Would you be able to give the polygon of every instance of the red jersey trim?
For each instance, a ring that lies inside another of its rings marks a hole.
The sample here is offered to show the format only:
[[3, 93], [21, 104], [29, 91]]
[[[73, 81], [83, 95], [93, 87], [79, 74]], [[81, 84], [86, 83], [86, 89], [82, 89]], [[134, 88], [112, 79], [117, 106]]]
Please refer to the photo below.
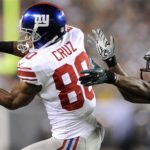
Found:
[[73, 149], [74, 150], [76, 150], [78, 142], [79, 142], [79, 138], [81, 137], [77, 137], [75, 141], [75, 143]]
[[56, 150], [63, 150], [64, 146], [65, 147], [67, 140], [64, 140], [62, 146]]
[[18, 69], [17, 74], [18, 76], [27, 77], [33, 77], [31, 78], [36, 77], [36, 74], [33, 72], [25, 71], [19, 70]]

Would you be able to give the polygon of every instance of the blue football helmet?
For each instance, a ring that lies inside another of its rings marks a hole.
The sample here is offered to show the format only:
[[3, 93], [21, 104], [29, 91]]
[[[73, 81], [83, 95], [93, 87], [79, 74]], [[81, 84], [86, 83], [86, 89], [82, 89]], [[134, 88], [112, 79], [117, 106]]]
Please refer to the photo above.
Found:
[[[150, 51], [149, 51], [145, 54], [144, 58], [146, 61], [146, 67], [145, 68], [141, 68], [140, 71], [141, 71], [140, 76], [142, 80], [146, 80], [146, 81], [150, 82]], [[149, 74], [146, 74], [147, 73]]]
[[55, 43], [62, 38], [62, 37], [66, 32], [66, 19], [64, 13], [61, 9], [54, 5], [50, 3], [38, 3], [28, 8], [24, 13], [20, 21], [19, 26], [19, 31], [18, 50], [19, 50], [24, 53], [24, 52], [29, 50], [32, 46], [33, 47], [36, 49], [38, 49], [45, 45], [47, 46], [51, 45]]

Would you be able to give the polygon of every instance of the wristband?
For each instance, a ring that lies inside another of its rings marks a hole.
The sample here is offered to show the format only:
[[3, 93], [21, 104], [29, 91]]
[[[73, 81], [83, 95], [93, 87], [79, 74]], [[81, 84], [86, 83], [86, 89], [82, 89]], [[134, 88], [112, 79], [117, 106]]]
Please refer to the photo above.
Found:
[[105, 60], [105, 61], [109, 68], [112, 67], [114, 67], [117, 63], [117, 61], [115, 55], [111, 57]]
[[4, 41], [1, 41], [0, 44], [0, 52], [8, 53], [9, 54], [13, 54], [13, 50], [14, 52], [13, 47], [13, 42], [9, 42], [8, 40], [8, 42]]
[[117, 77], [116, 73], [108, 71], [107, 74], [107, 81], [105, 82], [112, 84], [116, 82], [117, 81]]

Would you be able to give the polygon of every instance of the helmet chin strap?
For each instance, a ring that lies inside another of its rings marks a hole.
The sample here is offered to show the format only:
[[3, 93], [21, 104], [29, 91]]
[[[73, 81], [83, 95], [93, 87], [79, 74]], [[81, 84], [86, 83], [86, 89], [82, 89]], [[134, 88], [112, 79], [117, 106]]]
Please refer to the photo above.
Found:
[[42, 48], [44, 48], [48, 46], [57, 42], [59, 37], [57, 36], [55, 36], [52, 40], [46, 43], [46, 44], [41, 47]]

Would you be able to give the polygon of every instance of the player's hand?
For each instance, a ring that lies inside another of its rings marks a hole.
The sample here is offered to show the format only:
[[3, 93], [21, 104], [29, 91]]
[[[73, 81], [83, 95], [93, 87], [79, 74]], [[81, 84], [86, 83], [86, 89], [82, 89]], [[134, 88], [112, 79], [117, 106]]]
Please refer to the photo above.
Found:
[[111, 35], [110, 40], [109, 42], [106, 37], [102, 31], [102, 30], [98, 28], [99, 29], [93, 29], [91, 34], [89, 36], [88, 34], [88, 39], [87, 41], [90, 46], [95, 49], [96, 49], [101, 59], [105, 61], [109, 67], [115, 66], [117, 64], [115, 56], [115, 44], [114, 39]]
[[86, 86], [97, 85], [95, 84], [110, 83], [115, 83], [116, 81], [116, 74], [105, 69], [104, 69], [97, 64], [92, 60], [92, 63], [94, 67], [93, 68], [93, 69], [86, 70], [82, 70], [81, 73], [82, 74], [83, 74], [85, 75], [79, 78], [79, 79], [81, 83], [82, 84]]

